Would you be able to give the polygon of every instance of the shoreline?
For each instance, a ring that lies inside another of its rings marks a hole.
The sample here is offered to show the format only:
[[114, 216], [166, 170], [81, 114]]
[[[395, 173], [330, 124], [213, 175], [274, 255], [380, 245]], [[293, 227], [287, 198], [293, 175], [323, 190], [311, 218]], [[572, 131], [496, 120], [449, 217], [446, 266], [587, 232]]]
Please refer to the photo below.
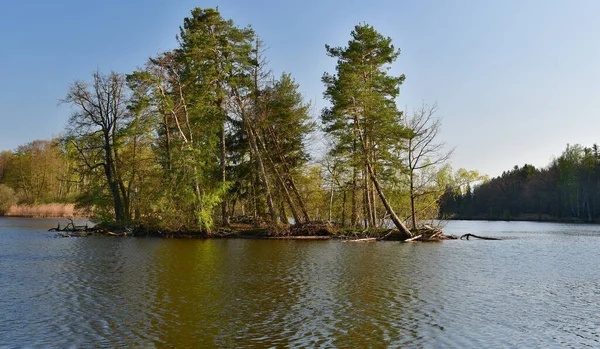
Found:
[[445, 218], [445, 220], [452, 221], [479, 221], [502, 222], [523, 222], [546, 223], [560, 223], [583, 224], [591, 224], [596, 225], [600, 224], [600, 220], [596, 221], [589, 221], [580, 219], [568, 218], [551, 218], [547, 217], [541, 218], [536, 219], [528, 217], [503, 218], [499, 217], [491, 217], [493, 218], [485, 217], [455, 217], [451, 218]]
[[459, 237], [444, 234], [440, 229], [427, 226], [422, 227], [412, 232], [412, 236], [407, 236], [394, 229], [374, 229], [370, 230], [360, 229], [343, 229], [320, 224], [305, 224], [275, 227], [251, 227], [243, 226], [220, 228], [213, 233], [201, 232], [186, 232], [182, 231], [170, 232], [164, 232], [158, 229], [147, 228], [143, 227], [131, 228], [98, 224], [92, 227], [75, 225], [72, 221], [62, 228], [58, 222], [57, 227], [47, 230], [56, 233], [55, 237], [82, 237], [91, 236], [161, 238], [184, 239], [253, 239], [276, 240], [332, 240], [370, 242], [375, 241], [410, 241], [433, 242], [445, 240], [457, 239]]

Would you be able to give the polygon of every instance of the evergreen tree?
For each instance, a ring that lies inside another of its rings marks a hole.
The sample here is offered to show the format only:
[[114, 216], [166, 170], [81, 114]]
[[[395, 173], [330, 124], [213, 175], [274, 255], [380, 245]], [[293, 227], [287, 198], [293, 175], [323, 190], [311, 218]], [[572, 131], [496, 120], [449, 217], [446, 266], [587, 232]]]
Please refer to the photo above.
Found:
[[[205, 9], [195, 8], [192, 12], [190, 17], [184, 19], [184, 24], [180, 31], [179, 41], [181, 57], [184, 61], [184, 78], [188, 92], [190, 106], [194, 108], [193, 115], [203, 114], [202, 128], [218, 129], [218, 150], [220, 180], [223, 188], [228, 187], [227, 176], [227, 132], [229, 122], [227, 104], [231, 89], [251, 89], [251, 78], [246, 74], [248, 67], [254, 63], [252, 59], [252, 51], [254, 39], [254, 31], [250, 28], [239, 28], [234, 25], [233, 21], [224, 19], [216, 9]], [[229, 215], [227, 211], [227, 200], [222, 200], [222, 225], [228, 225]]]
[[348, 158], [352, 169], [352, 225], [356, 224], [358, 203], [359, 177], [362, 177], [363, 213], [366, 227], [370, 227], [376, 225], [375, 190], [396, 227], [408, 236], [409, 232], [396, 215], [386, 199], [377, 176], [391, 166], [395, 165], [393, 153], [398, 137], [405, 136], [405, 131], [400, 122], [402, 114], [397, 108], [395, 100], [400, 91], [400, 86], [405, 79], [404, 75], [396, 77], [390, 76], [388, 72], [391, 64], [396, 60], [400, 53], [391, 43], [391, 38], [382, 36], [371, 26], [363, 24], [355, 26], [351, 34], [352, 38], [346, 47], [326, 47], [328, 55], [337, 59], [336, 74], [324, 74], [322, 80], [326, 86], [325, 97], [333, 105], [322, 112], [322, 121], [325, 126], [325, 130], [335, 141], [333, 152]]

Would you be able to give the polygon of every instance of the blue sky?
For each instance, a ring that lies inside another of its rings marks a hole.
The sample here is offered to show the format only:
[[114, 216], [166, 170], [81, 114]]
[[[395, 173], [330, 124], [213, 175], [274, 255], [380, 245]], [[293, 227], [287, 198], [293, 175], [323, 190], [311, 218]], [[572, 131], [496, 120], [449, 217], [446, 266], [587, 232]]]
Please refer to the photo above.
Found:
[[407, 76], [397, 105], [409, 111], [423, 103], [439, 103], [438, 116], [443, 119], [440, 140], [456, 150], [451, 161], [454, 168], [462, 167], [495, 176], [515, 165], [531, 164], [542, 167], [563, 151], [567, 143], [579, 143], [588, 146], [600, 141], [600, 20], [600, 1], [503, 0], [407, 1], [398, 0], [344, 1], [274, 1], [218, 0], [212, 1], [107, 0], [101, 1], [61, 0], [49, 1], [7, 0], [0, 3], [0, 150], [11, 149], [35, 139], [46, 139], [60, 134], [66, 125], [70, 112], [68, 107], [58, 104], [73, 80], [89, 78], [94, 70], [128, 72], [144, 64], [148, 57], [175, 47], [178, 28], [193, 7], [219, 7], [222, 14], [240, 26], [251, 25], [266, 43], [270, 64], [275, 73], [288, 72], [297, 80], [306, 99], [312, 100], [314, 117], [326, 103], [322, 98], [323, 86], [319, 79], [325, 71], [334, 72], [335, 61], [325, 55], [324, 45], [341, 46], [346, 44], [353, 26], [361, 22], [369, 23], [384, 35], [392, 37], [402, 53], [391, 72]]

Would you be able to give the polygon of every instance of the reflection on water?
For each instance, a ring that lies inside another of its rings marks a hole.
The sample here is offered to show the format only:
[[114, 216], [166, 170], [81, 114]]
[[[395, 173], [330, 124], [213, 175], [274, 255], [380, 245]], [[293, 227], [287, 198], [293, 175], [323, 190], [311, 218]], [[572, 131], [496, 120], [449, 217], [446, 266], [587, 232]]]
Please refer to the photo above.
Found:
[[429, 244], [406, 244], [395, 242], [352, 244], [329, 241], [204, 240], [175, 240], [120, 238], [82, 238], [56, 239], [44, 230], [55, 225], [55, 221], [0, 219], [0, 346], [85, 347], [371, 347], [423, 348], [540, 347], [598, 347], [600, 343], [600, 323], [596, 311], [600, 298], [600, 273], [596, 265], [600, 227], [591, 225], [490, 222], [450, 222], [445, 231], [455, 234], [471, 233], [507, 238], [503, 241], [451, 241]]

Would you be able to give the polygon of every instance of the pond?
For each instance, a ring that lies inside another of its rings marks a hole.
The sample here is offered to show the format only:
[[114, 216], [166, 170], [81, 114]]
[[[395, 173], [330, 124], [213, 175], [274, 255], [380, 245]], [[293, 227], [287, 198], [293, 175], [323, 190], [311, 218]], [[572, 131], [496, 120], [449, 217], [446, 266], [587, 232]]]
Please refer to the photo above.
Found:
[[598, 263], [600, 248], [600, 226], [549, 223], [458, 221], [449, 222], [444, 232], [458, 235], [466, 233], [503, 238], [503, 241], [459, 240], [436, 243], [403, 243], [399, 242], [345, 243], [334, 241], [240, 240], [210, 240], [88, 237], [84, 238], [53, 238], [47, 229], [56, 225], [56, 220], [0, 218], [0, 347], [213, 347], [436, 348], [503, 348], [600, 347], [600, 270]]

